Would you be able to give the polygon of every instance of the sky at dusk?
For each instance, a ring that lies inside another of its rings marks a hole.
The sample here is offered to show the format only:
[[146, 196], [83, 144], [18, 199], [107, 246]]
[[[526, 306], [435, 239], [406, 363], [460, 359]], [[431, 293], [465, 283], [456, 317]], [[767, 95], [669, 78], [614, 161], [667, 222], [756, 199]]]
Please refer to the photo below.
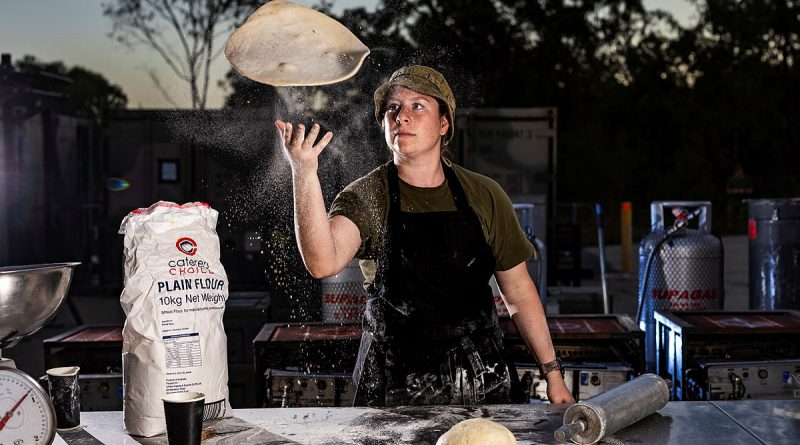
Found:
[[[146, 47], [128, 48], [110, 38], [111, 20], [103, 16], [101, 5], [109, 0], [0, 0], [0, 52], [12, 54], [12, 60], [17, 60], [25, 55], [33, 55], [42, 62], [62, 61], [68, 66], [78, 65], [102, 74], [111, 82], [121, 86], [128, 97], [129, 108], [173, 108], [153, 85], [147, 72], [154, 70], [177, 103], [185, 108], [191, 104], [186, 84], [177, 78], [155, 52]], [[697, 14], [688, 0], [644, 0], [645, 6], [651, 9], [657, 8], [669, 11], [685, 26], [697, 20]], [[222, 54], [212, 65], [212, 79], [209, 94], [208, 108], [220, 107], [224, 99], [224, 91], [217, 87], [217, 81], [223, 78], [230, 66]], [[369, 10], [373, 10], [378, 0], [335, 0], [334, 11], [338, 12], [349, 7], [364, 6]], [[309, 6], [316, 4], [317, 0], [299, 0], [294, 2]]]

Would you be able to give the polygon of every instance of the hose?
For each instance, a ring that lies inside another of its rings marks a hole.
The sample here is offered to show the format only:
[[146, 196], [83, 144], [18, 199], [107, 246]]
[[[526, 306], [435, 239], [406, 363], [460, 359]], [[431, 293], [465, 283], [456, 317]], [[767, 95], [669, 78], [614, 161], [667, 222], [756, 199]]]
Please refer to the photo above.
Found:
[[[537, 289], [541, 289], [542, 284], [544, 279], [543, 274], [543, 263], [545, 260], [540, 250], [539, 246], [539, 242], [534, 242], [533, 245], [538, 257], [537, 264], [536, 275], [537, 273], [537, 279], [536, 286], [537, 284]], [[535, 241], [539, 241], [536, 238]]]
[[745, 396], [746, 392], [746, 388], [741, 377], [731, 371], [728, 376], [733, 388], [732, 391], [732, 396], [731, 396], [733, 400], [741, 400]]
[[535, 281], [536, 288], [540, 293], [542, 292], [543, 276], [543, 262], [545, 259], [541, 251], [540, 244], [543, 246], [543, 244], [536, 236], [531, 233], [530, 229], [527, 229], [527, 237], [533, 246], [534, 250], [532, 255], [533, 259], [536, 263], [536, 283]]
[[679, 219], [666, 231], [664, 235], [654, 246], [649, 254], [645, 265], [644, 274], [642, 281], [642, 285], [639, 291], [637, 306], [636, 321], [638, 325], [641, 321], [645, 293], [648, 285], [650, 274], [650, 269], [655, 258], [655, 254], [665, 242], [671, 239], [682, 229], [687, 226], [688, 222], [693, 219], [701, 213], [702, 208], [698, 208], [690, 212], [684, 219]]

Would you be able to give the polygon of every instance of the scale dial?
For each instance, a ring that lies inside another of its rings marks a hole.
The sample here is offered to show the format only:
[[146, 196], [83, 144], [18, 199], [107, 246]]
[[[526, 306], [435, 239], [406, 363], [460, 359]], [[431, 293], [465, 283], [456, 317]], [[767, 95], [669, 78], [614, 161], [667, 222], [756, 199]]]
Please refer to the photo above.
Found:
[[23, 372], [14, 368], [0, 367], [0, 445], [16, 445], [49, 444], [53, 441], [55, 435], [56, 423], [54, 411], [48, 395], [35, 380]]

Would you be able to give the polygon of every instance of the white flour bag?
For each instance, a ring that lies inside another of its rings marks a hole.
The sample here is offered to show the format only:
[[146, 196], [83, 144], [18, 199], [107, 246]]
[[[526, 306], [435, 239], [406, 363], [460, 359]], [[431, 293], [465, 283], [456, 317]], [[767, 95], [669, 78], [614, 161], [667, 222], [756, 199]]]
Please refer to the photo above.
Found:
[[228, 394], [227, 342], [223, 324], [223, 315], [229, 291], [227, 277], [220, 261], [219, 239], [215, 229], [218, 213], [205, 203], [187, 203], [182, 205], [161, 201], [145, 209], [138, 209], [125, 216], [118, 233], [124, 234], [124, 287], [120, 300], [126, 319], [123, 331], [123, 414], [125, 428], [129, 434], [149, 437], [166, 432], [162, 398], [167, 394], [195, 391], [205, 393], [204, 420], [232, 415]]

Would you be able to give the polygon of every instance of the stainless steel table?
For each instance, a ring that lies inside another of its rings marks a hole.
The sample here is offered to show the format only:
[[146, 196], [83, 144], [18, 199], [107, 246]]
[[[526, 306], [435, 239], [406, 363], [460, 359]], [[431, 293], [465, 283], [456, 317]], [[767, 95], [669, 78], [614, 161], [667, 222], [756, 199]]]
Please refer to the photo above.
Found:
[[[234, 410], [235, 418], [204, 425], [216, 429], [219, 434], [202, 443], [210, 445], [216, 443], [256, 443], [270, 445], [325, 445], [434, 444], [440, 435], [456, 423], [467, 418], [484, 417], [501, 423], [512, 431], [520, 444], [556, 444], [553, 433], [561, 423], [567, 405], [533, 404], [529, 405], [514, 405], [402, 407], [380, 409], [364, 408], [283, 408]], [[723, 402], [671, 402], [661, 411], [615, 434], [617, 441], [626, 444], [689, 444], [700, 443], [733, 445], [744, 444], [800, 444], [800, 401], [727, 401]], [[57, 444], [92, 444], [92, 437], [107, 445], [126, 444], [165, 444], [165, 436], [146, 439], [131, 437], [124, 433], [121, 412], [83, 412], [80, 417], [85, 428], [80, 434], [66, 434], [56, 440]]]

